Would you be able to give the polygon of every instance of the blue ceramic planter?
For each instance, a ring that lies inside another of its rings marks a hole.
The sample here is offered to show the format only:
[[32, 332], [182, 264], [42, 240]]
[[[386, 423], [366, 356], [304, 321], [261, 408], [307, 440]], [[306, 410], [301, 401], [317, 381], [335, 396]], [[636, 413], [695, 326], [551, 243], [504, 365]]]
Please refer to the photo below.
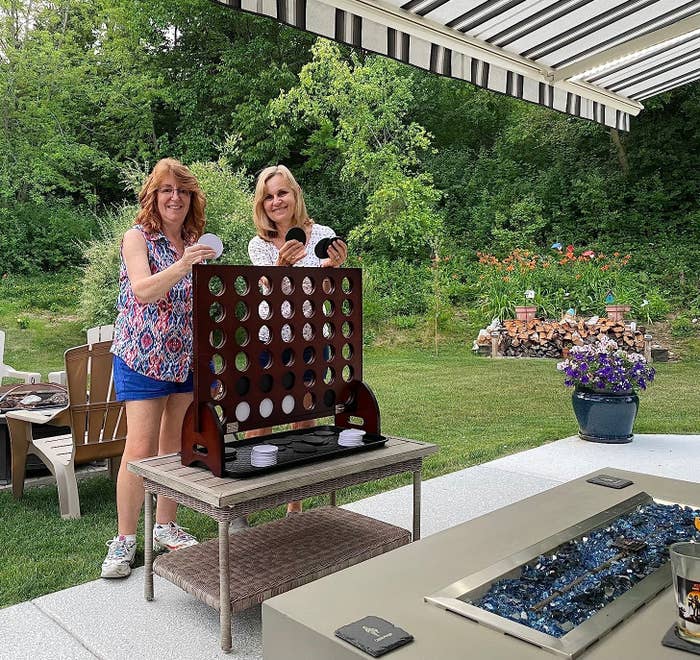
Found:
[[639, 404], [638, 396], [634, 392], [618, 393], [601, 393], [577, 388], [572, 395], [572, 403], [579, 427], [579, 437], [584, 440], [592, 442], [620, 444], [632, 442], [633, 437], [632, 431]]

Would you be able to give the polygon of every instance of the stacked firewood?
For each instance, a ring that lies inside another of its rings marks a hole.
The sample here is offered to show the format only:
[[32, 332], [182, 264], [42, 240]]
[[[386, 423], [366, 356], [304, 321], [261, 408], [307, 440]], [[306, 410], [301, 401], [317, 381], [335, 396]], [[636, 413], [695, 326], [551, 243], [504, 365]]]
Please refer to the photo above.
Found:
[[[602, 336], [606, 336], [616, 341], [621, 348], [642, 353], [644, 349], [644, 328], [605, 318], [579, 319], [568, 316], [559, 321], [553, 320], [533, 319], [528, 321], [518, 320], [505, 320], [500, 331], [499, 344], [499, 354], [506, 356], [521, 357], [546, 357], [557, 358], [566, 354], [571, 346], [592, 343]], [[488, 333], [480, 333], [476, 345], [491, 345], [491, 339]]]

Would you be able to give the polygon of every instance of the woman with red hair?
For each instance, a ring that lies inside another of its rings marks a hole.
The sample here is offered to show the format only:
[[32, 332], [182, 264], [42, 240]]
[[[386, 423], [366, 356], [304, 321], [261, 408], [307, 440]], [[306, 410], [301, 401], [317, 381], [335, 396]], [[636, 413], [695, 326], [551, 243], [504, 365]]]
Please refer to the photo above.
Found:
[[[117, 481], [118, 534], [108, 544], [108, 553], [102, 565], [102, 578], [126, 577], [130, 574], [136, 547], [136, 528], [144, 498], [142, 479], [126, 469], [129, 461], [179, 451], [183, 416], [192, 399], [193, 383], [192, 360], [193, 356], [192, 299], [192, 265], [215, 257], [214, 249], [197, 243], [205, 225], [205, 197], [194, 175], [177, 160], [168, 158], [158, 161], [139, 194], [140, 208], [133, 227], [126, 232], [122, 240], [119, 282], [118, 313], [112, 345], [114, 384], [118, 400], [126, 402], [127, 428], [126, 444]], [[176, 524], [176, 502], [159, 496], [153, 533], [155, 549], [174, 550], [196, 544], [196, 540]]]

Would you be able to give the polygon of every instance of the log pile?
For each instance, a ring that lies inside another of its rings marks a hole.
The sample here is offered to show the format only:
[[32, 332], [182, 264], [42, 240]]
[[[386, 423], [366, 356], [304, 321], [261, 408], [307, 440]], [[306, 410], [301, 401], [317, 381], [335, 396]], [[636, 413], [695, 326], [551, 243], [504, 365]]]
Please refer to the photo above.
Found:
[[[602, 336], [606, 336], [616, 341], [619, 346], [627, 350], [644, 353], [644, 328], [627, 325], [623, 322], [604, 318], [593, 318], [588, 321], [565, 316], [561, 321], [537, 319], [528, 321], [516, 320], [505, 320], [500, 332], [499, 343], [499, 354], [504, 356], [523, 357], [544, 357], [557, 358], [565, 356], [571, 346], [592, 343]], [[475, 343], [476, 347], [491, 344], [491, 337], [482, 331]]]

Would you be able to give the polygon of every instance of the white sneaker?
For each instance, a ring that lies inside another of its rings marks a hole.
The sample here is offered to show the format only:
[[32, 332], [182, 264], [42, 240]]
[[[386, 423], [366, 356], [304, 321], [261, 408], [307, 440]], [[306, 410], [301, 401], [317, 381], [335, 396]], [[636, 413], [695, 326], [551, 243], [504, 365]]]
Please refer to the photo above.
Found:
[[229, 534], [234, 534], [248, 528], [249, 526], [246, 516], [240, 516], [230, 521], [229, 526]]
[[154, 525], [153, 532], [153, 547], [154, 551], [159, 552], [164, 550], [173, 551], [192, 546], [198, 544], [198, 541], [181, 527], [174, 522], [170, 522], [167, 526], [159, 527]]
[[135, 558], [136, 546], [136, 542], [130, 542], [123, 536], [116, 536], [112, 540], [107, 542], [108, 550], [107, 556], [102, 564], [101, 578], [121, 578], [129, 576]]

